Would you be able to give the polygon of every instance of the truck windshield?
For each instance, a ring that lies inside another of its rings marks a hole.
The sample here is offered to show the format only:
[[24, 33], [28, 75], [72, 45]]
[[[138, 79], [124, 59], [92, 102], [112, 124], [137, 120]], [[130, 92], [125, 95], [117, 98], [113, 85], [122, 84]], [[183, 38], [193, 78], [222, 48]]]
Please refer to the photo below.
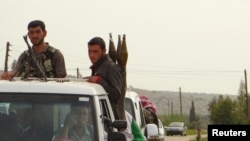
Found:
[[[0, 93], [0, 140], [11, 141], [19, 141], [23, 140], [28, 141], [50, 141], [57, 137], [59, 138], [64, 136], [66, 132], [65, 131], [67, 127], [67, 132], [68, 138], [87, 138], [94, 141], [93, 133], [95, 132], [96, 128], [95, 121], [96, 121], [94, 113], [93, 98], [88, 96], [71, 95], [63, 94], [49, 94], [39, 93], [41, 94], [33, 93]], [[77, 134], [80, 130], [83, 134], [79, 135]]]

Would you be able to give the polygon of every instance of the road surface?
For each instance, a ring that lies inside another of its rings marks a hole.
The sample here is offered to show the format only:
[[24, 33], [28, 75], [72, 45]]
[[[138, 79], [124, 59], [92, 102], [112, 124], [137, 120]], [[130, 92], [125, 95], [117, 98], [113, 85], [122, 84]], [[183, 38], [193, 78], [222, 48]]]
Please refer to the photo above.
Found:
[[[196, 135], [191, 135], [183, 136], [175, 135], [173, 136], [165, 136], [165, 141], [189, 141], [195, 139], [196, 139]], [[204, 137], [207, 137], [207, 135], [202, 135], [202, 139]]]

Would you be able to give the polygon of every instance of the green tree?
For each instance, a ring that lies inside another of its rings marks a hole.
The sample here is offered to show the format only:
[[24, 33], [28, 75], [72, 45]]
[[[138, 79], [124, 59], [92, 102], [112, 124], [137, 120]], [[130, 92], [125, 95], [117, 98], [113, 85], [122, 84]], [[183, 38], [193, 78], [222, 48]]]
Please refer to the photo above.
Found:
[[194, 102], [192, 99], [191, 105], [189, 117], [189, 122], [192, 123], [196, 121], [195, 109]]
[[209, 103], [210, 119], [214, 124], [236, 124], [238, 122], [235, 110], [237, 109], [235, 105], [237, 104], [233, 101], [231, 99], [228, 95], [225, 99], [221, 94], [218, 99], [219, 100], [214, 99]]
[[209, 108], [208, 109], [209, 113], [210, 111], [209, 117], [211, 121], [214, 121], [216, 114], [215, 114], [217, 110], [217, 104], [216, 106], [217, 102], [216, 97], [213, 97], [213, 98], [209, 104], [208, 105]]

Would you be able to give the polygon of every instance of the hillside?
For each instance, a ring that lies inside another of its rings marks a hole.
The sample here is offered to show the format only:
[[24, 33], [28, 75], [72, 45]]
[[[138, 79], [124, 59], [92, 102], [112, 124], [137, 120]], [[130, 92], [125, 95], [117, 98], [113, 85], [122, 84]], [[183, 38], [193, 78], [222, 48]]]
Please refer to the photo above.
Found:
[[[171, 114], [171, 101], [173, 104], [173, 114], [180, 114], [180, 96], [179, 92], [169, 91], [153, 91], [135, 88], [131, 89], [136, 92], [140, 95], [143, 95], [148, 96], [149, 100], [153, 102], [157, 107], [158, 112], [156, 112], [160, 115]], [[194, 101], [195, 109], [196, 114], [205, 115], [209, 115], [208, 108], [209, 101], [210, 103], [213, 98], [217, 98], [220, 94], [216, 94], [198, 93], [190, 93], [182, 92], [182, 113], [185, 114], [189, 114], [190, 109], [192, 100]], [[225, 96], [230, 96], [230, 98], [235, 99], [237, 98], [237, 95], [222, 95]]]

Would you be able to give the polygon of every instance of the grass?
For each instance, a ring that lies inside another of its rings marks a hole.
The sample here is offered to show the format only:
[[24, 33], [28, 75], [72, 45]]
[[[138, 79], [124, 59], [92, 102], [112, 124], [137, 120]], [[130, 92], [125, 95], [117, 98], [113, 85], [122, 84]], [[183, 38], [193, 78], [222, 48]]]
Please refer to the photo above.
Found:
[[[197, 135], [197, 130], [192, 129], [188, 129], [187, 131], [187, 135]], [[207, 130], [203, 129], [205, 130], [201, 130], [201, 134], [207, 134]], [[207, 141], [207, 137], [205, 138], [200, 138], [200, 140], [199, 141]], [[189, 140], [192, 141], [198, 141], [196, 139], [192, 139], [194, 140]]]
[[[192, 129], [188, 129], [187, 131], [187, 135], [197, 135], [197, 130]], [[201, 130], [201, 134], [207, 134], [207, 130]]]
[[[207, 141], [207, 138], [201, 138], [200, 141]], [[191, 140], [189, 141], [198, 141], [195, 139]]]

